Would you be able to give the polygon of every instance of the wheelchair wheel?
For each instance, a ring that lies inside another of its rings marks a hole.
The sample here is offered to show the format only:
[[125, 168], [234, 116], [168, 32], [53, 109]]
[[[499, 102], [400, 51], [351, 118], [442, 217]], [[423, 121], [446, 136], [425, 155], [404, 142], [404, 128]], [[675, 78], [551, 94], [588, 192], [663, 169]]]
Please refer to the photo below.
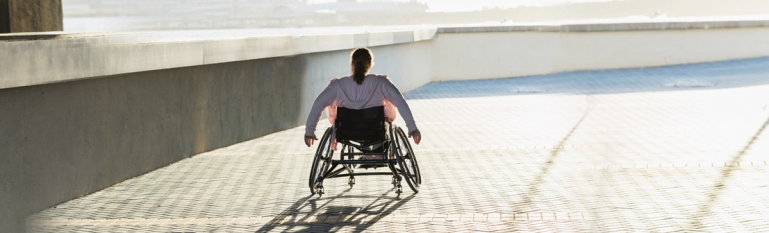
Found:
[[316, 194], [323, 195], [323, 189], [321, 181], [320, 176], [324, 175], [329, 168], [329, 162], [333, 155], [331, 148], [333, 141], [331, 138], [332, 128], [328, 128], [324, 134], [318, 142], [318, 147], [314, 156], [313, 162], [309, 178], [309, 187], [312, 194]]
[[421, 175], [415, 155], [406, 135], [400, 127], [395, 127], [395, 134], [393, 139], [394, 143], [393, 148], [402, 174], [411, 189], [416, 193], [418, 193], [419, 187], [421, 184]]

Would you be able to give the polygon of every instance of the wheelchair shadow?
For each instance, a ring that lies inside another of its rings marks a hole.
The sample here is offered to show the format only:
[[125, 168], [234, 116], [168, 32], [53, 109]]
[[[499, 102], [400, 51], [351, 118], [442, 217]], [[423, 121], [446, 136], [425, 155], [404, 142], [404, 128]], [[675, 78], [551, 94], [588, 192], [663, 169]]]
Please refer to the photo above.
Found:
[[[394, 193], [395, 189], [391, 189], [384, 193], [375, 197], [377, 198], [364, 207], [358, 207], [346, 205], [333, 205], [336, 203], [344, 204], [344, 199], [351, 199], [370, 198], [373, 196], [367, 195], [345, 195], [352, 189], [349, 188], [341, 193], [329, 198], [319, 198], [315, 195], [311, 195], [300, 199], [277, 215], [277, 216], [256, 231], [257, 232], [269, 232], [277, 230], [284, 232], [329, 232], [336, 231], [346, 226], [354, 226], [353, 232], [362, 232], [375, 223], [379, 219], [363, 219], [366, 217], [371, 216], [392, 214], [403, 205], [414, 198], [415, 194], [404, 197], [394, 197]], [[336, 221], [332, 223], [324, 223], [315, 218], [326, 216], [345, 217], [345, 221]]]

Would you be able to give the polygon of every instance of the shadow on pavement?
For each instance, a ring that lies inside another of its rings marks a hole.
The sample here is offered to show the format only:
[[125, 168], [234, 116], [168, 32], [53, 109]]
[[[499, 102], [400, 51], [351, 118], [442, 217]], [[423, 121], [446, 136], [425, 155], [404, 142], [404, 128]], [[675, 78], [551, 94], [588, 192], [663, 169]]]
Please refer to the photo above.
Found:
[[[356, 195], [350, 196], [345, 194], [351, 190], [351, 188], [335, 196], [328, 198], [318, 198], [313, 195], [302, 198], [280, 213], [272, 220], [260, 228], [255, 232], [270, 232], [275, 230], [297, 232], [329, 232], [336, 231], [347, 226], [354, 226], [354, 232], [360, 232], [364, 231], [380, 219], [363, 219], [366, 217], [391, 214], [415, 197], [415, 193], [404, 198], [394, 197], [392, 189], [376, 197], [377, 198], [364, 207], [353, 207], [339, 202], [345, 199], [351, 199], [370, 198], [373, 196], [367, 196]], [[345, 219], [324, 223], [322, 218], [330, 216], [337, 217], [344, 217]], [[336, 207], [335, 203], [341, 204]], [[314, 219], [320, 217], [321, 219]]]
[[676, 91], [687, 91], [707, 89], [733, 88], [760, 85], [769, 85], [769, 57], [692, 64], [656, 67], [581, 71], [511, 78], [438, 82], [433, 82], [405, 94], [407, 99], [431, 99], [520, 95], [545, 94], [603, 94], [645, 92]]
[[737, 155], [733, 157], [731, 161], [724, 168], [721, 172], [721, 176], [715, 183], [705, 202], [700, 207], [697, 213], [692, 218], [691, 226], [695, 227], [695, 229], [702, 229], [702, 222], [707, 215], [712, 212], [710, 211], [716, 203], [726, 187], [726, 183], [732, 175], [735, 170], [739, 168], [738, 163], [756, 141], [760, 135], [764, 132], [769, 124], [769, 118], [764, 123]]

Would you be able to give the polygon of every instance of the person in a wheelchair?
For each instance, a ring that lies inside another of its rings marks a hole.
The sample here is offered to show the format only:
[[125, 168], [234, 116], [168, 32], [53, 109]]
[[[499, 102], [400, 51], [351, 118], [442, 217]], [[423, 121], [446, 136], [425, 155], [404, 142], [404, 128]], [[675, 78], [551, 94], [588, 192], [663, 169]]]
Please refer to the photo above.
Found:
[[[396, 86], [385, 75], [367, 74], [374, 64], [374, 56], [368, 48], [358, 48], [351, 53], [351, 76], [332, 79], [330, 83], [319, 95], [315, 100], [306, 122], [306, 130], [304, 138], [305, 144], [309, 147], [318, 139], [315, 134], [317, 124], [324, 108], [326, 108], [329, 119], [333, 125], [336, 116], [337, 106], [349, 109], [366, 109], [374, 107], [384, 106], [386, 121], [391, 123], [395, 118], [399, 109], [408, 129], [408, 134], [417, 145], [421, 140], [421, 134], [416, 125], [409, 107], [403, 96]], [[380, 145], [378, 150], [385, 146]]]

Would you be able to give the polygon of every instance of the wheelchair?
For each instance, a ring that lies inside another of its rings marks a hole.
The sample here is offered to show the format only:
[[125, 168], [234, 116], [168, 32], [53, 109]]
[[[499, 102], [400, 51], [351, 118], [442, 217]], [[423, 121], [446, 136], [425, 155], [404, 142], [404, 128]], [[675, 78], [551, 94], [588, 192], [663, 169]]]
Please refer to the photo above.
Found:
[[[324, 193], [324, 182], [331, 178], [348, 177], [348, 185], [352, 188], [355, 183], [355, 176], [374, 175], [386, 175], [392, 177], [392, 184], [398, 196], [403, 192], [401, 184], [403, 178], [414, 193], [418, 193], [421, 182], [421, 176], [415, 155], [406, 135], [401, 128], [385, 120], [384, 106], [356, 110], [341, 107], [337, 108], [337, 116], [332, 127], [328, 128], [318, 142], [318, 146], [313, 161], [309, 179], [309, 187], [312, 193], [321, 197]], [[355, 173], [354, 168], [375, 168], [384, 167], [389, 168], [389, 172], [367, 172]], [[341, 144], [338, 153], [339, 159], [334, 159], [334, 148]]]

